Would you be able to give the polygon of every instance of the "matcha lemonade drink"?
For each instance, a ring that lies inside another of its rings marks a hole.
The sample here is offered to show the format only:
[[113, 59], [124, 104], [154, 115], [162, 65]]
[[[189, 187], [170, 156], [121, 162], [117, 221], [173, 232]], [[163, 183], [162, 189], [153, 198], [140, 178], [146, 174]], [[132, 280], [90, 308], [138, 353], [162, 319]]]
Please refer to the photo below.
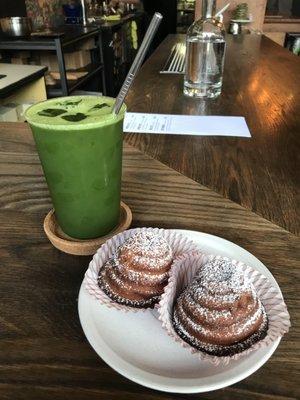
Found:
[[102, 236], [110, 232], [119, 223], [122, 162], [122, 131], [125, 105], [117, 116], [112, 113], [112, 106], [115, 100], [107, 97], [89, 96], [74, 96], [69, 97], [53, 99], [31, 106], [26, 113], [26, 118], [31, 127], [53, 203], [57, 220], [63, 231], [69, 236], [80, 239], [88, 239]]

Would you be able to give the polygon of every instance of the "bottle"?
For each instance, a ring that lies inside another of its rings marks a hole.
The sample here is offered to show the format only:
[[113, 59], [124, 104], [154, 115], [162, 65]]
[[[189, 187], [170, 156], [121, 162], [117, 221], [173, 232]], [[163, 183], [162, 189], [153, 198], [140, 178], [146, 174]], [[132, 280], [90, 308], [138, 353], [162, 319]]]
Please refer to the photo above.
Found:
[[216, 98], [221, 92], [225, 50], [226, 46], [225, 37], [225, 31], [222, 22], [214, 18], [216, 4], [216, 0], [203, 0], [203, 17], [199, 20], [194, 22], [188, 30], [186, 41], [186, 58], [184, 82], [184, 93], [186, 96], [200, 98]]

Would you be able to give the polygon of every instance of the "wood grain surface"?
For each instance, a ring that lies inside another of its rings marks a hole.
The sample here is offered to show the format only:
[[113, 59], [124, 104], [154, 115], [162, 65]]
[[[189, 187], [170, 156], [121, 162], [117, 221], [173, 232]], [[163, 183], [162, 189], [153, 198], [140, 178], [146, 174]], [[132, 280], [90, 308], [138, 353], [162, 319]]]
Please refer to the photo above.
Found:
[[293, 234], [171, 169], [128, 145], [124, 149], [123, 188], [123, 200], [132, 208], [135, 226], [151, 226], [192, 229], [221, 236], [244, 247], [264, 262], [276, 278], [282, 290], [292, 318], [292, 327], [270, 360], [257, 372], [245, 380], [225, 389], [199, 395], [180, 395], [157, 392], [138, 385], [117, 374], [100, 359], [89, 345], [82, 332], [77, 311], [77, 299], [80, 286], [90, 258], [66, 255], [53, 248], [46, 238], [42, 226], [43, 220], [51, 205], [47, 188], [31, 136], [26, 125], [1, 125], [0, 144], [0, 256], [1, 260], [0, 277], [0, 399], [7, 400], [100, 400], [174, 400], [198, 399], [209, 400], [294, 400], [299, 398], [299, 355], [300, 345], [299, 318], [300, 314], [299, 293], [299, 239]]
[[183, 39], [183, 35], [170, 35], [144, 65], [137, 77], [126, 101], [130, 111], [178, 114], [244, 116], [252, 134], [252, 139], [239, 138], [133, 134], [126, 135], [126, 141], [136, 147], [174, 169], [294, 233], [300, 232], [299, 206], [299, 186], [300, 118], [300, 59], [263, 36], [253, 35], [228, 36], [223, 89], [221, 96], [217, 99], [200, 100], [187, 98], [182, 95], [183, 75], [159, 74], [173, 45]]

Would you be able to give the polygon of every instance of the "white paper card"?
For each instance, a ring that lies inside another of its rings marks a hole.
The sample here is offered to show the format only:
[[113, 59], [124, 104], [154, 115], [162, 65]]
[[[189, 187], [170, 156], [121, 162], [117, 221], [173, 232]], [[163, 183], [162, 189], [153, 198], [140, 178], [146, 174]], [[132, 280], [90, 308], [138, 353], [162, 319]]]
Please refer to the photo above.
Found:
[[126, 113], [124, 121], [124, 132], [144, 133], [163, 134], [197, 135], [204, 136], [221, 136], [244, 137], [252, 137], [244, 117], [219, 116], [202, 116], [180, 115], [158, 114], [130, 113]]

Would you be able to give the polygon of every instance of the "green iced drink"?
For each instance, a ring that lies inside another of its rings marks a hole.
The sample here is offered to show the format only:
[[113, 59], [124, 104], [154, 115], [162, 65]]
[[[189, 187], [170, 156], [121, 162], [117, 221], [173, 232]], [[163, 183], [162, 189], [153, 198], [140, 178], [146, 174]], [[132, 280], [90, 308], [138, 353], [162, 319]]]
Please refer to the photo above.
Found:
[[69, 97], [53, 99], [31, 106], [26, 113], [26, 118], [31, 127], [53, 203], [59, 225], [66, 234], [74, 238], [85, 239], [95, 238], [108, 233], [119, 223], [122, 161], [122, 128], [125, 109], [124, 105], [118, 116], [112, 115], [112, 106], [115, 99], [98, 96], [74, 96]]

